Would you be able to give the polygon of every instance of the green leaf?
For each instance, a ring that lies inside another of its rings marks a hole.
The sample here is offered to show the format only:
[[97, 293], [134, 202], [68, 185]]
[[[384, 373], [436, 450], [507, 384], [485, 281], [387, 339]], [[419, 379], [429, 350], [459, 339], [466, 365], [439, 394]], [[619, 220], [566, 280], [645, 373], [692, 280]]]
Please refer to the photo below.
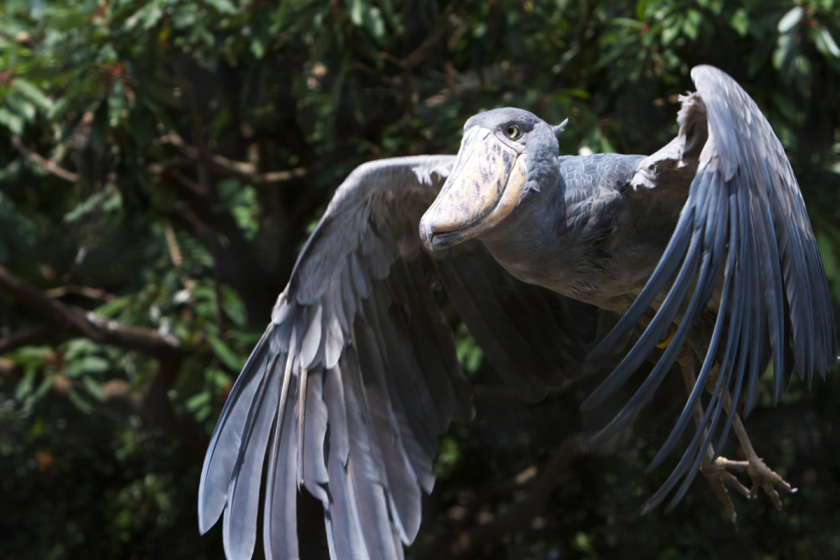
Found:
[[35, 107], [32, 103], [25, 99], [23, 95], [13, 91], [6, 99], [7, 104], [13, 109], [15, 113], [23, 118], [27, 122], [32, 122], [37, 114]]
[[479, 369], [483, 356], [483, 352], [467, 329], [465, 324], [461, 323], [456, 332], [456, 351], [459, 362], [467, 373], [473, 373]]
[[834, 40], [828, 29], [824, 26], [818, 25], [815, 30], [815, 42], [818, 49], [822, 54], [836, 58], [840, 58], [840, 49]]
[[17, 362], [29, 366], [42, 366], [47, 357], [53, 354], [53, 349], [46, 346], [27, 346], [17, 350], [13, 355], [13, 359]]
[[130, 302], [130, 298], [127, 295], [113, 300], [102, 305], [95, 310], [96, 314], [101, 316], [113, 318], [114, 317], [128, 306]]
[[792, 30], [797, 25], [801, 19], [803, 14], [803, 8], [800, 6], [796, 6], [787, 12], [780, 20], [778, 24], [778, 32], [781, 34], [785, 34]]
[[211, 395], [210, 391], [203, 391], [194, 395], [187, 400], [185, 404], [188, 411], [194, 412], [201, 408], [210, 403], [212, 395]]
[[371, 5], [367, 0], [351, 0], [350, 11], [351, 20], [356, 26], [363, 27], [369, 31], [376, 39], [380, 39], [384, 38], [385, 32], [385, 23], [379, 8]]
[[677, 23], [670, 18], [665, 25], [666, 25], [662, 32], [661, 39], [663, 45], [669, 45], [679, 34], [679, 27], [675, 24]]
[[91, 340], [86, 338], [76, 338], [67, 342], [66, 347], [66, 361], [73, 361], [86, 355], [95, 353], [99, 350], [99, 346]]
[[749, 16], [746, 10], [742, 8], [738, 8], [735, 12], [730, 20], [730, 24], [741, 37], [745, 37], [749, 27]]
[[699, 27], [702, 23], [703, 17], [699, 11], [695, 10], [689, 10], [686, 18], [683, 24], [683, 32], [693, 41], [697, 39]]
[[64, 371], [65, 375], [69, 377], [78, 377], [85, 373], [101, 373], [107, 371], [110, 367], [109, 362], [99, 356], [86, 356], [78, 360], [75, 360], [67, 364]]
[[44, 378], [35, 391], [32, 396], [32, 401], [35, 402], [41, 399], [53, 385], [54, 377], [49, 375], [44, 377]]
[[264, 41], [260, 38], [254, 37], [250, 44], [250, 49], [252, 53], [256, 59], [261, 60], [264, 56], [266, 51], [266, 47]]
[[51, 110], [53, 106], [53, 101], [47, 96], [35, 85], [21, 78], [16, 78], [12, 84], [12, 88], [26, 97], [38, 107], [44, 111], [47, 112]]
[[618, 26], [627, 27], [636, 30], [642, 29], [643, 22], [635, 19], [624, 17], [617, 17], [612, 20], [613, 24]]
[[82, 382], [85, 388], [92, 397], [101, 402], [105, 402], [105, 396], [99, 384], [93, 379], [89, 376], [85, 376], [82, 378]]
[[67, 394], [69, 399], [79, 410], [85, 414], [90, 414], [93, 410], [92, 405], [88, 402], [71, 386], [68, 390]]
[[225, 286], [221, 289], [221, 307], [224, 312], [234, 323], [237, 327], [241, 328], [245, 326], [247, 319], [245, 304], [236, 292]]
[[237, 371], [241, 370], [244, 366], [246, 361], [246, 356], [240, 355], [236, 353], [223, 341], [217, 336], [208, 334], [207, 339], [212, 348], [215, 355], [223, 364], [232, 370]]
[[0, 123], [6, 126], [13, 134], [18, 135], [22, 134], [24, 122], [22, 118], [3, 107], [0, 107]]
[[790, 34], [783, 34], [778, 37], [777, 47], [773, 54], [773, 64], [776, 69], [779, 70], [786, 79], [790, 79], [789, 70], [789, 65], [794, 52], [794, 42]]
[[32, 369], [28, 369], [21, 380], [18, 383], [15, 389], [15, 398], [18, 400], [22, 400], [28, 396], [32, 391], [34, 384], [35, 377], [37, 372], [33, 367]]
[[113, 212], [122, 208], [122, 197], [120, 191], [114, 188], [108, 188], [96, 192], [80, 203], [72, 210], [64, 215], [63, 219], [64, 223], [69, 224], [73, 223], [97, 209], [101, 209], [105, 213]]
[[582, 89], [572, 88], [568, 89], [561, 90], [560, 94], [567, 96], [586, 100], [590, 98], [590, 93]]
[[219, 13], [229, 15], [233, 15], [237, 13], [237, 11], [233, 4], [228, 0], [204, 0], [206, 4], [216, 9]]

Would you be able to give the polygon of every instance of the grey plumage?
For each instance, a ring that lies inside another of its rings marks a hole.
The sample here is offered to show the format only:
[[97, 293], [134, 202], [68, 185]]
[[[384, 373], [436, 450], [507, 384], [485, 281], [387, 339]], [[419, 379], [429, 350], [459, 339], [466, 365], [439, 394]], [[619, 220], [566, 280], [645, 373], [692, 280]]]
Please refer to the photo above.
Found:
[[[773, 358], [776, 399], [793, 368], [810, 382], [815, 370], [825, 375], [836, 357], [836, 334], [824, 273], [798, 187], [780, 143], [753, 102], [729, 76], [705, 66], [691, 72], [699, 91], [683, 99], [678, 137], [651, 157], [608, 154], [557, 157], [556, 128], [521, 109], [501, 109], [477, 115], [467, 122], [460, 156], [424, 156], [388, 159], [359, 166], [340, 187], [304, 249], [272, 313], [272, 320], [231, 392], [208, 448], [199, 490], [199, 527], [205, 533], [224, 512], [225, 551], [230, 559], [249, 558], [254, 550], [263, 464], [268, 462], [263, 522], [267, 558], [297, 558], [296, 495], [300, 484], [323, 503], [331, 556], [336, 559], [398, 559], [419, 530], [421, 491], [431, 492], [436, 443], [451, 421], [471, 419], [470, 389], [457, 361], [453, 337], [431, 291], [429, 275], [439, 283], [496, 370], [521, 397], [535, 401], [566, 380], [620, 364], [583, 405], [594, 407], [619, 388], [650, 354], [674, 322], [676, 335], [636, 394], [595, 440], [606, 438], [631, 422], [657, 389], [685, 341], [708, 349], [697, 383], [674, 429], [650, 466], [657, 467], [677, 443], [703, 390], [717, 352], [723, 352], [717, 386], [751, 409], [755, 402], [757, 378]], [[712, 437], [724, 441], [732, 421], [715, 391], [699, 429], [671, 477], [647, 505], [653, 508], [683, 480], [671, 503], [683, 496]]]

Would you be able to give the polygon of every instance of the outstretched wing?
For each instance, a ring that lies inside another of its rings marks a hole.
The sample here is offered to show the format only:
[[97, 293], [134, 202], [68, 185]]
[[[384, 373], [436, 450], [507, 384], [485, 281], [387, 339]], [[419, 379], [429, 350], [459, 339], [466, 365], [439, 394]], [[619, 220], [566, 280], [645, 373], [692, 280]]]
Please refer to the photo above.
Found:
[[[633, 419], [653, 395], [696, 322], [711, 300], [718, 312], [701, 372], [676, 426], [648, 469], [656, 468], [662, 462], [682, 434], [703, 391], [717, 354], [721, 353], [719, 376], [700, 428], [672, 476], [648, 504], [652, 508], [685, 476], [685, 480], [669, 506], [675, 505], [689, 485], [714, 434], [720, 433], [719, 450], [728, 434], [733, 416], [722, 413], [727, 390], [748, 414], [756, 402], [758, 379], [772, 361], [775, 401], [794, 368], [810, 384], [815, 370], [824, 376], [836, 362], [837, 338], [826, 278], [799, 187], [781, 143], [752, 99], [731, 77], [714, 67], [698, 66], [691, 73], [698, 91], [682, 99], [679, 135], [668, 146], [641, 162], [634, 184], [651, 189], [650, 196], [667, 196], [668, 190], [691, 181], [689, 195], [671, 239], [652, 276], [628, 312], [595, 352], [607, 348], [632, 328], [662, 292], [667, 294], [643, 335], [612, 374], [585, 402], [587, 409], [596, 406], [623, 384], [666, 334], [672, 323], [679, 322], [672, 341], [647, 379], [603, 433], [606, 437]], [[693, 291], [685, 306], [684, 298], [693, 284]], [[722, 288], [718, 281], [723, 268]]]
[[267, 558], [297, 558], [296, 495], [301, 485], [323, 503], [332, 559], [391, 559], [403, 557], [402, 543], [411, 544], [420, 526], [421, 489], [430, 493], [434, 482], [433, 463], [438, 439], [451, 421], [471, 418], [470, 391], [456, 358], [453, 337], [427, 281], [433, 276], [447, 289], [451, 303], [485, 351], [488, 360], [523, 397], [536, 399], [569, 376], [583, 374], [586, 354], [615, 322], [595, 308], [515, 280], [501, 268], [478, 242], [465, 245], [433, 259], [419, 248], [418, 222], [440, 189], [456, 157], [422, 156], [377, 161], [358, 167], [338, 189], [323, 218], [302, 251], [286, 290], [280, 295], [269, 326], [233, 388], [216, 427], [204, 463], [199, 492], [199, 529], [205, 533], [224, 512], [223, 529], [226, 555], [232, 559], [250, 558], [255, 546], [263, 471], [268, 450], [263, 519], [264, 546]]

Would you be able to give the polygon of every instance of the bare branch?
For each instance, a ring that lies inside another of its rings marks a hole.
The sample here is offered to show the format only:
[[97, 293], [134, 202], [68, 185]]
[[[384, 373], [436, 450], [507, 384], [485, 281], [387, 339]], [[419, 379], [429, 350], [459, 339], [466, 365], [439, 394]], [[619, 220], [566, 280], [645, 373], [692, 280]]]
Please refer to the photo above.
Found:
[[16, 149], [30, 162], [50, 173], [62, 179], [72, 183], [77, 183], [80, 179], [80, 175], [65, 169], [57, 165], [55, 161], [46, 159], [36, 152], [24, 146], [19, 136], [12, 134], [11, 140]]
[[72, 284], [67, 285], [45, 290], [45, 296], [52, 298], [60, 298], [70, 294], [78, 295], [86, 297], [90, 299], [104, 301], [113, 301], [117, 297], [108, 293], [103, 290], [89, 287]]
[[165, 236], [172, 263], [176, 268], [181, 266], [183, 264], [183, 260], [174, 230], [168, 221], [163, 222]]
[[186, 187], [195, 194], [201, 197], [205, 196], [207, 192], [206, 188], [201, 184], [194, 181], [188, 177], [178, 169], [172, 169], [168, 174], [173, 177], [182, 185]]
[[149, 172], [155, 175], [160, 175], [172, 169], [174, 169], [194, 165], [195, 159], [181, 156], [170, 157], [159, 162], [152, 163], [148, 167]]
[[49, 298], [46, 294], [17, 277], [4, 267], [0, 265], [0, 289], [8, 293], [17, 301], [46, 318], [57, 329], [85, 337], [103, 343], [131, 350], [136, 350], [161, 359], [171, 359], [173, 355], [179, 355], [180, 341], [172, 335], [161, 335], [155, 329], [126, 325], [100, 317], [83, 309]]
[[454, 10], [454, 5], [450, 4], [444, 10], [438, 18], [436, 23], [432, 26], [433, 32], [413, 51], [402, 60], [384, 51], [379, 53], [379, 57], [392, 63], [404, 69], [410, 69], [416, 66], [425, 60], [428, 55], [429, 48], [440, 40], [447, 28], [446, 22]]
[[[297, 168], [290, 170], [260, 173], [252, 163], [243, 162], [232, 160], [218, 154], [208, 154], [206, 163], [211, 170], [220, 174], [235, 176], [244, 182], [256, 186], [274, 186], [305, 177], [308, 173], [307, 168]], [[201, 160], [201, 151], [197, 147], [187, 144], [177, 132], [171, 131], [158, 139], [156, 143], [164, 145], [171, 145], [177, 148], [194, 163]], [[162, 164], [153, 164], [149, 169], [156, 173], [160, 173], [171, 167], [180, 167], [182, 162], [175, 158], [170, 158], [168, 167]]]
[[52, 325], [46, 324], [34, 327], [11, 335], [0, 339], [0, 354], [4, 354], [22, 346], [30, 344], [46, 336], [55, 332], [55, 328]]

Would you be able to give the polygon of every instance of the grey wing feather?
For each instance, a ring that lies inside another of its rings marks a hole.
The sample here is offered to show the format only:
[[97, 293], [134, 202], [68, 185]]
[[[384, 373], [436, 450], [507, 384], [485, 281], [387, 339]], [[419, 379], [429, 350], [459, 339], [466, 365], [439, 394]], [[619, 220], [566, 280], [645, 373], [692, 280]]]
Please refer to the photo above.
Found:
[[[404, 263], [421, 257], [416, 224], [441, 187], [454, 156], [398, 158], [366, 164], [355, 170], [338, 190], [320, 224], [301, 253], [290, 282], [272, 312], [272, 321], [231, 393], [208, 448], [199, 493], [200, 530], [207, 531], [224, 511], [224, 545], [228, 558], [249, 558], [254, 550], [263, 464], [269, 448], [264, 513], [264, 542], [268, 557], [297, 558], [295, 526], [296, 494], [300, 482], [323, 503], [334, 558], [401, 558], [402, 542], [411, 543], [419, 525], [420, 488], [430, 490], [433, 482], [432, 465], [438, 438], [451, 420], [471, 417], [470, 393], [456, 359], [453, 337], [447, 328], [428, 328], [430, 324], [445, 325], [430, 293], [416, 295], [401, 305], [386, 281], [393, 267], [402, 291], [428, 292], [419, 268], [405, 269]], [[392, 310], [400, 306], [427, 325], [425, 329], [409, 328]], [[439, 355], [432, 361], [418, 357], [418, 350], [433, 347]], [[360, 355], [354, 350], [356, 333], [361, 340]], [[447, 395], [436, 402], [434, 392]]]
[[268, 558], [297, 558], [296, 493], [300, 484], [322, 502], [332, 559], [402, 559], [403, 545], [412, 543], [421, 522], [421, 491], [431, 492], [434, 482], [433, 464], [439, 437], [453, 420], [466, 421], [472, 417], [471, 392], [456, 357], [453, 335], [428, 284], [429, 270], [436, 273], [449, 293], [450, 299], [494, 366], [524, 397], [539, 398], [548, 388], [585, 372], [585, 354], [615, 322], [612, 316], [539, 287], [526, 285], [506, 273], [481, 246], [476, 244], [432, 258], [420, 249], [418, 222], [439, 191], [455, 157], [423, 156], [368, 163], [355, 170], [337, 191], [324, 216], [301, 253], [289, 283], [272, 312], [272, 321], [235, 385], [217, 425], [205, 461], [199, 493], [200, 530], [207, 531], [224, 511], [226, 552], [229, 558], [249, 558], [254, 548], [263, 459], [269, 447], [263, 523], [264, 544]]
[[[724, 415], [721, 391], [732, 391], [736, 405], [740, 398], [747, 413], [755, 402], [757, 379], [773, 359], [775, 399], [793, 369], [810, 383], [815, 370], [824, 376], [835, 363], [837, 353], [836, 330], [824, 272], [799, 188], [781, 144], [755, 103], [731, 77], [713, 67], [699, 66], [691, 72], [698, 91], [682, 99], [679, 136], [659, 152], [642, 161], [634, 183], [652, 190], [639, 196], [666, 197], [690, 181], [690, 191], [669, 244], [647, 285], [613, 332], [606, 337], [594, 354], [602, 352], [631, 330], [663, 290], [668, 293], [646, 331], [608, 379], [588, 397], [583, 408], [593, 408], [620, 387], [651, 352], [673, 322], [679, 322], [674, 338], [653, 370], [617, 417], [595, 439], [602, 440], [628, 424], [651, 398], [673, 362], [693, 323], [701, 316], [715, 293], [721, 268], [725, 276], [717, 304], [718, 313], [703, 366], [678, 423], [648, 469], [660, 465], [687, 426], [718, 352], [723, 352], [717, 384], [700, 427], [673, 474], [645, 507], [656, 507], [681, 479], [685, 480], [668, 507], [673, 507], [686, 491], [713, 436], [720, 433], [719, 450], [731, 426], [732, 414]], [[681, 305], [693, 283], [687, 306]]]

